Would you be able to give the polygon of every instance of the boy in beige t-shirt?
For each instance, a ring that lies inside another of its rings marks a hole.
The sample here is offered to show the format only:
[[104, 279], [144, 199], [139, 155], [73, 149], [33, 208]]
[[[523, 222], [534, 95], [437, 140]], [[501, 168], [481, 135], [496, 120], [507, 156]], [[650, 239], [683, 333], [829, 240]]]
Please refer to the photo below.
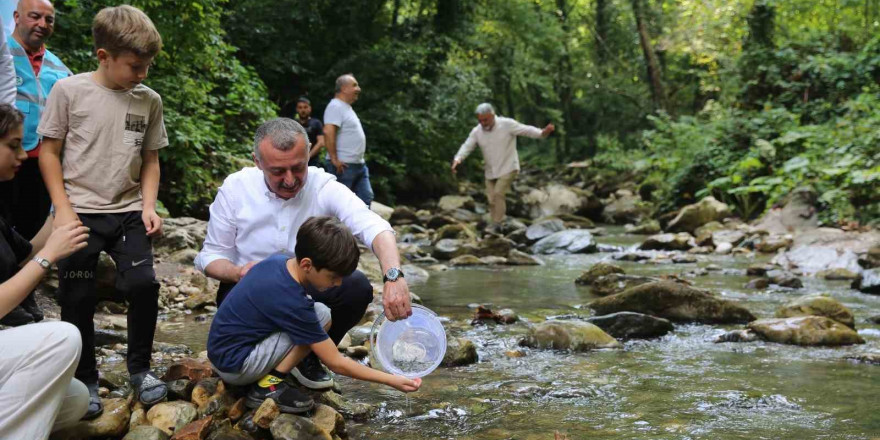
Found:
[[129, 304], [127, 365], [137, 398], [148, 406], [165, 398], [168, 388], [149, 368], [158, 311], [158, 283], [155, 277], [150, 237], [160, 233], [163, 220], [155, 213], [160, 173], [158, 150], [168, 145], [162, 114], [161, 96], [142, 84], [154, 56], [161, 50], [161, 37], [148, 17], [136, 8], [124, 5], [102, 9], [95, 17], [92, 28], [99, 66], [96, 71], [73, 76], [58, 82], [50, 93], [38, 130], [44, 138], [40, 158], [40, 167], [55, 209], [55, 226], [78, 219], [91, 229], [87, 247], [59, 262], [59, 300], [62, 320], [78, 326], [84, 344], [75, 376], [88, 386], [91, 396], [87, 419], [96, 417], [104, 411], [98, 395], [98, 372], [94, 354], [95, 272], [100, 252], [106, 251], [117, 265], [116, 287], [124, 294]]

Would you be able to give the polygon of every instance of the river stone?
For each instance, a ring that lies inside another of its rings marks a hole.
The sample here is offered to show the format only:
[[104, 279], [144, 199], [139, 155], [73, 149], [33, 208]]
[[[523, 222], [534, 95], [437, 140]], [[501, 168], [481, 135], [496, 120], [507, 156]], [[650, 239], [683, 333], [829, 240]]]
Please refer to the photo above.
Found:
[[370, 324], [353, 327], [348, 333], [351, 337], [351, 345], [355, 346], [360, 345], [365, 345], [370, 338], [370, 336], [372, 329], [372, 322], [368, 323]]
[[651, 235], [659, 233], [662, 231], [659, 221], [651, 219], [636, 225], [629, 224], [625, 225], [625, 231], [630, 234], [641, 235]]
[[435, 229], [439, 229], [443, 226], [450, 224], [456, 224], [459, 222], [450, 216], [446, 215], [438, 214], [429, 218], [426, 224], [427, 227]]
[[391, 216], [393, 213], [393, 208], [390, 207], [374, 200], [370, 205], [370, 210], [378, 215], [383, 219], [387, 221], [390, 220]]
[[557, 218], [546, 219], [537, 221], [526, 229], [526, 238], [531, 242], [535, 242], [554, 233], [565, 230], [566, 228], [562, 220]]
[[759, 338], [758, 334], [753, 331], [749, 329], [737, 329], [725, 333], [717, 337], [714, 341], [715, 343], [732, 342], [752, 342], [758, 340]]
[[190, 400], [195, 384], [189, 379], [184, 378], [170, 381], [166, 383], [168, 390], [168, 396], [169, 400]]
[[128, 377], [124, 374], [113, 371], [99, 371], [99, 386], [109, 388], [107, 389], [114, 390], [119, 389], [129, 385]]
[[742, 242], [746, 237], [744, 232], [737, 230], [721, 230], [713, 233], [712, 236], [712, 242], [717, 246], [722, 243], [727, 243], [734, 247]]
[[682, 232], [677, 234], [667, 233], [654, 235], [645, 240], [639, 247], [640, 250], [671, 250], [686, 251], [695, 246], [693, 237], [688, 233]]
[[400, 267], [403, 273], [408, 285], [423, 284], [430, 278], [430, 274], [424, 269], [418, 266], [407, 264]]
[[803, 284], [801, 280], [793, 275], [789, 273], [781, 273], [775, 274], [771, 272], [767, 274], [770, 275], [769, 279], [771, 284], [774, 284], [779, 286], [788, 288], [797, 289], [803, 288]]
[[748, 266], [746, 270], [746, 275], [751, 276], [759, 276], [763, 277], [770, 271], [778, 269], [778, 267], [774, 265], [762, 263], [756, 263]]
[[597, 326], [615, 338], [632, 339], [653, 338], [662, 336], [673, 330], [673, 326], [671, 322], [665, 319], [643, 314], [631, 312], [620, 312], [611, 314], [587, 318], [586, 321]]
[[191, 358], [184, 358], [171, 365], [162, 379], [167, 382], [183, 378], [188, 379], [195, 383], [205, 378], [212, 377], [214, 373], [209, 361]]
[[785, 318], [801, 316], [824, 316], [835, 320], [849, 327], [854, 328], [855, 323], [853, 313], [846, 307], [837, 300], [829, 296], [821, 295], [805, 295], [777, 309], [775, 317], [780, 318]]
[[471, 211], [463, 209], [456, 209], [448, 213], [455, 221], [460, 222], [468, 223], [472, 223], [480, 221], [480, 216], [477, 214]]
[[461, 247], [461, 254], [472, 254], [478, 257], [495, 256], [506, 256], [513, 247], [514, 243], [506, 238], [497, 236], [492, 236], [475, 243], [467, 243]]
[[629, 275], [618, 273], [610, 273], [610, 274], [598, 277], [590, 284], [592, 294], [599, 296], [607, 296], [622, 292], [627, 289], [648, 283], [658, 281], [657, 278], [634, 275]]
[[160, 429], [149, 425], [145, 425], [143, 426], [137, 426], [131, 429], [121, 440], [168, 440], [169, 436]]
[[715, 246], [712, 240], [714, 232], [725, 230], [725, 226], [721, 223], [717, 221], [712, 221], [697, 228], [693, 234], [698, 245], [703, 246]]
[[756, 250], [763, 253], [775, 253], [782, 249], [787, 249], [791, 247], [793, 240], [791, 235], [785, 234], [787, 235], [769, 235], [761, 238], [755, 246]]
[[95, 347], [110, 346], [117, 344], [126, 344], [128, 340], [127, 336], [127, 332], [108, 329], [103, 329], [95, 328]]
[[171, 440], [204, 440], [211, 430], [214, 417], [208, 416], [188, 424], [180, 429], [172, 436]]
[[393, 211], [389, 220], [388, 220], [391, 225], [395, 226], [399, 225], [420, 224], [421, 222], [416, 213], [413, 209], [405, 206], [398, 206]]
[[276, 419], [281, 412], [275, 401], [270, 398], [263, 401], [261, 405], [256, 410], [253, 416], [254, 423], [261, 428], [268, 429], [273, 421]]
[[500, 310], [495, 314], [495, 318], [496, 322], [503, 324], [511, 324], [519, 321], [519, 317], [514, 310], [509, 308], [505, 308]]
[[330, 406], [317, 403], [310, 418], [314, 424], [331, 435], [345, 434], [345, 421], [342, 415]]
[[816, 276], [828, 280], [854, 280], [858, 278], [859, 274], [843, 268], [836, 268], [834, 269], [827, 269], [816, 273]]
[[506, 264], [516, 266], [525, 266], [542, 265], [543, 263], [539, 260], [532, 256], [521, 251], [515, 249], [511, 249], [507, 256], [507, 260]]
[[880, 268], [873, 269], [865, 270], [861, 273], [861, 276], [852, 283], [851, 287], [865, 293], [874, 294], [880, 294]]
[[744, 287], [749, 289], [762, 290], [768, 288], [770, 284], [770, 279], [763, 277], [753, 279], [746, 283]]
[[663, 280], [640, 285], [626, 290], [620, 293], [592, 301], [587, 305], [599, 314], [608, 314], [623, 311], [631, 311], [661, 317], [675, 321], [711, 323], [738, 323], [751, 321], [756, 318], [745, 308], [737, 304], [717, 297], [709, 293], [679, 283]]
[[442, 366], [453, 367], [473, 364], [478, 361], [478, 356], [476, 346], [470, 340], [463, 338], [454, 338], [447, 336], [447, 349], [442, 362]]
[[772, 342], [795, 345], [810, 346], [833, 346], [859, 344], [864, 343], [863, 339], [852, 329], [832, 319], [822, 316], [804, 316], [800, 317], [777, 319], [765, 319], [754, 321], [748, 324], [748, 328], [756, 332], [764, 339]]
[[208, 436], [207, 440], [253, 440], [255, 438], [246, 433], [238, 430], [227, 424], [223, 424], [217, 428]]
[[[555, 216], [555, 218], [562, 220], [566, 229], [591, 229], [596, 228], [595, 223], [588, 218], [579, 215], [562, 213]], [[594, 235], [600, 235], [598, 234], [594, 233]]]
[[332, 440], [332, 436], [327, 432], [322, 429], [309, 419], [303, 417], [290, 414], [281, 414], [271, 423], [270, 430], [272, 437], [276, 440]]
[[316, 395], [315, 399], [316, 403], [325, 404], [340, 412], [346, 419], [351, 419], [360, 422], [366, 421], [373, 417], [377, 411], [376, 407], [370, 404], [349, 402], [336, 392], [331, 389]]
[[469, 196], [450, 195], [446, 195], [441, 197], [438, 203], [438, 208], [443, 211], [452, 211], [456, 209], [464, 209], [473, 211], [475, 208], [475, 203], [473, 198]]
[[476, 238], [475, 234], [469, 230], [464, 224], [457, 223], [442, 226], [436, 231], [433, 242], [436, 242], [442, 239], [446, 239], [475, 240]]
[[543, 348], [578, 351], [586, 351], [607, 348], [621, 348], [621, 344], [596, 325], [581, 321], [547, 321], [532, 327], [522, 344], [532, 348]]
[[449, 265], [454, 267], [467, 266], [472, 266], [485, 265], [485, 263], [476, 256], [467, 254], [456, 257], [449, 261]]
[[880, 244], [869, 249], [866, 254], [860, 257], [858, 261], [861, 266], [866, 269], [870, 269], [880, 267]]
[[643, 201], [639, 196], [630, 193], [626, 194], [614, 195], [612, 199], [607, 202], [602, 212], [602, 217], [605, 222], [615, 224], [626, 224], [628, 223], [637, 224], [649, 214], [651, 209], [649, 205]]
[[624, 270], [616, 265], [604, 262], [600, 262], [595, 264], [581, 274], [575, 281], [576, 284], [583, 285], [589, 285], [591, 284], [600, 277], [614, 273], [623, 274]]
[[566, 230], [554, 233], [540, 240], [534, 244], [532, 249], [534, 254], [561, 254], [590, 253], [597, 252], [596, 244], [592, 234], [586, 230]]
[[180, 401], [164, 402], [154, 405], [147, 413], [147, 420], [151, 425], [163, 430], [166, 434], [171, 435], [181, 428], [195, 420], [198, 416], [198, 411], [196, 406], [190, 402]]
[[845, 359], [861, 363], [877, 365], [880, 365], [880, 353], [860, 353], [862, 354], [851, 355], [846, 357]]
[[486, 265], [503, 265], [507, 264], [507, 260], [505, 257], [495, 256], [487, 256], [479, 258], [481, 262]]
[[457, 239], [442, 239], [434, 244], [432, 256], [440, 260], [448, 260], [461, 254], [459, 253], [462, 241]]
[[680, 210], [678, 215], [668, 224], [667, 230], [671, 232], [687, 232], [692, 233], [699, 227], [713, 221], [720, 221], [732, 215], [728, 205], [715, 199], [713, 196], [707, 196], [698, 203], [686, 206]]
[[200, 418], [208, 416], [212, 416], [217, 419], [222, 419], [227, 417], [236, 400], [224, 387], [208, 398], [206, 402], [198, 407], [198, 417]]
[[126, 431], [129, 425], [131, 415], [128, 400], [123, 398], [114, 398], [112, 399], [102, 399], [104, 410], [101, 416], [93, 420], [87, 421], [81, 421], [70, 428], [64, 430], [56, 435], [59, 438], [78, 438], [101, 437], [121, 437]]
[[773, 262], [790, 269], [796, 269], [805, 274], [812, 274], [826, 269], [843, 268], [858, 274], [863, 269], [859, 263], [859, 255], [863, 255], [869, 251], [871, 247], [880, 244], [880, 231], [872, 230], [865, 232], [846, 232], [839, 229], [822, 227], [796, 235], [792, 248], [788, 251], [775, 256]]
[[564, 213], [576, 213], [580, 211], [589, 204], [590, 193], [577, 188], [569, 187], [557, 184], [552, 184], [539, 189], [531, 189], [521, 197], [522, 202], [526, 207], [531, 218], [537, 218], [556, 215]]

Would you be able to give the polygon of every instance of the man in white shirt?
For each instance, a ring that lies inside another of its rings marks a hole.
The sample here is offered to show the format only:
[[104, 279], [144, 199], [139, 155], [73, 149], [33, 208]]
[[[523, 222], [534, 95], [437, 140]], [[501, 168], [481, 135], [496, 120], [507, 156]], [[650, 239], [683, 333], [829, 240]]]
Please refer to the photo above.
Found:
[[479, 123], [471, 132], [454, 157], [451, 168], [454, 175], [457, 167], [478, 145], [483, 153], [485, 165], [486, 193], [489, 204], [491, 220], [494, 226], [503, 221], [506, 213], [505, 195], [520, 170], [518, 155], [516, 148], [517, 136], [525, 136], [533, 138], [546, 138], [556, 129], [551, 122], [542, 129], [522, 124], [513, 119], [497, 116], [492, 105], [488, 103], [478, 105], [475, 112]]
[[327, 106], [324, 113], [324, 135], [328, 161], [326, 165], [326, 171], [335, 175], [338, 181], [353, 191], [368, 207], [371, 203], [374, 196], [369, 179], [369, 172], [364, 159], [366, 144], [365, 134], [359, 118], [352, 108], [352, 104], [358, 99], [361, 89], [357, 81], [352, 74], [345, 74], [337, 78], [335, 86], [335, 96]]
[[[293, 256], [298, 228], [309, 218], [315, 216], [334, 216], [341, 220], [378, 258], [384, 273], [383, 304], [386, 316], [392, 320], [403, 319], [411, 315], [410, 293], [402, 273], [393, 229], [331, 175], [315, 167], [308, 167], [309, 145], [305, 129], [292, 119], [276, 118], [263, 124], [256, 130], [253, 155], [256, 167], [246, 168], [227, 177], [210, 207], [210, 218], [203, 248], [194, 261], [196, 268], [221, 282], [217, 300], [218, 305], [254, 264], [276, 253], [283, 253]], [[314, 300], [323, 303], [331, 309], [332, 324], [328, 334], [337, 345], [346, 333], [361, 320], [373, 297], [371, 284], [361, 272], [356, 272], [342, 280], [342, 285], [322, 292], [306, 289]], [[312, 353], [292, 373], [303, 385], [315, 389], [330, 388], [334, 382]]]

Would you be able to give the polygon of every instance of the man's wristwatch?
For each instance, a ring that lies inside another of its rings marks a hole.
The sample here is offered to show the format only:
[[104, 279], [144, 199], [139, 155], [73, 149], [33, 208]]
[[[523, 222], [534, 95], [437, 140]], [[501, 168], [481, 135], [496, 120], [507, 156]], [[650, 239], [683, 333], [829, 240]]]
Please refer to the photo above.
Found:
[[393, 267], [388, 269], [385, 273], [383, 277], [383, 282], [396, 282], [399, 278], [403, 278], [404, 274], [401, 269], [396, 267]]
[[52, 264], [49, 260], [38, 256], [34, 256], [31, 260], [39, 264], [43, 269], [48, 270], [51, 268]]

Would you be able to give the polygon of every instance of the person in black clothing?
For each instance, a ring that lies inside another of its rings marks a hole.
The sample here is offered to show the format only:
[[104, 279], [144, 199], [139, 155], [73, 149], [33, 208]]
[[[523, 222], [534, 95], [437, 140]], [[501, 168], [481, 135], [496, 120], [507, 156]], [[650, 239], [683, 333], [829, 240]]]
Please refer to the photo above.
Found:
[[323, 168], [323, 164], [319, 154], [324, 145], [323, 125], [321, 121], [316, 118], [311, 118], [312, 109], [309, 98], [304, 97], [299, 97], [296, 108], [298, 117], [297, 121], [305, 128], [311, 148], [309, 152], [309, 166], [314, 166]]

